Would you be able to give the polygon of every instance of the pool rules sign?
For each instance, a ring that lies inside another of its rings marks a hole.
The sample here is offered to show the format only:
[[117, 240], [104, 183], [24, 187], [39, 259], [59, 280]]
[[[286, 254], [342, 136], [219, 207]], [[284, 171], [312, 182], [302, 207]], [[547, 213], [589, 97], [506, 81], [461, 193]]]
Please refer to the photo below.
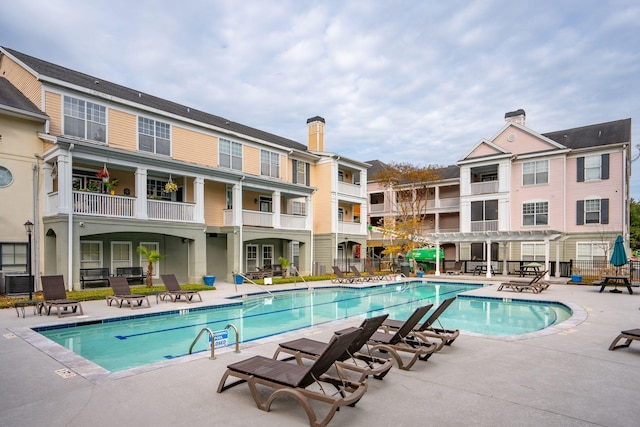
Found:
[[[213, 343], [216, 348], [224, 347], [228, 345], [228, 330], [223, 330], [213, 332]], [[209, 334], [208, 343], [208, 350], [210, 350], [212, 345], [212, 338]]]

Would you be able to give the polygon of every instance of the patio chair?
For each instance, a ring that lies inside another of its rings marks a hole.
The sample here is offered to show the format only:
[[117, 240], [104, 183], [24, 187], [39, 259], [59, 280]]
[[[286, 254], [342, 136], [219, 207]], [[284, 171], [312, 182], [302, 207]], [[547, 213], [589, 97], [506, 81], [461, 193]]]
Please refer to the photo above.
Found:
[[462, 261], [456, 261], [454, 264], [453, 268], [445, 270], [448, 275], [458, 275], [463, 274], [463, 265]]
[[346, 277], [340, 269], [340, 268], [336, 266], [332, 266], [334, 274], [337, 276], [330, 281], [333, 283], [348, 283], [361, 282], [362, 280], [363, 279], [358, 279], [355, 277]]
[[376, 276], [367, 275], [365, 276], [362, 275], [356, 266], [351, 266], [350, 269], [354, 275], [354, 276], [356, 280], [364, 282], [365, 281], [369, 282], [377, 280]]
[[148, 308], [150, 307], [150, 303], [146, 295], [132, 294], [126, 277], [122, 276], [110, 276], [108, 279], [110, 285], [113, 291], [114, 295], [105, 296], [107, 303], [110, 307], [112, 302], [115, 302], [119, 305], [120, 309], [125, 301], [129, 304], [132, 309], [137, 308], [143, 308], [142, 305], [145, 300]]
[[54, 306], [57, 311], [57, 316], [62, 318], [62, 315], [75, 315], [73, 314], [83, 315], [83, 310], [80, 302], [76, 300], [67, 299], [66, 291], [64, 281], [64, 277], [61, 275], [53, 275], [51, 276], [42, 276], [41, 281], [44, 301], [39, 307], [39, 312], [43, 309], [45, 310], [47, 315], [50, 315], [51, 310]]
[[198, 291], [182, 290], [176, 277], [174, 274], [167, 274], [165, 275], [160, 275], [161, 278], [166, 288], [166, 292], [159, 294], [159, 298], [164, 301], [166, 297], [170, 298], [172, 302], [176, 302], [182, 298], [188, 303], [195, 302], [192, 297], [197, 296], [202, 303], [203, 299]]
[[391, 275], [382, 273], [379, 274], [374, 272], [373, 268], [371, 264], [366, 265], [366, 270], [369, 276], [375, 277], [379, 279], [379, 280], [383, 280], [387, 281], [388, 280], [392, 280]]
[[[620, 333], [613, 341], [609, 347], [609, 350], [612, 351], [619, 348], [624, 348], [629, 347], [632, 341], [636, 340], [640, 340], [640, 328], [634, 328], [636, 329], [625, 330]], [[626, 341], [622, 344], [617, 345], [618, 342], [623, 339]]]
[[[410, 370], [417, 360], [426, 360], [436, 351], [437, 345], [422, 341], [411, 336], [412, 331], [421, 318], [431, 309], [432, 304], [428, 304], [417, 308], [398, 330], [384, 332], [376, 331], [371, 337], [368, 343], [370, 352], [380, 351], [389, 353], [398, 365], [398, 368], [404, 370]], [[402, 357], [405, 353], [410, 355], [411, 359], [406, 364]]]
[[[361, 351], [373, 333], [376, 332], [388, 315], [387, 314], [365, 319], [360, 326], [362, 333], [351, 343], [347, 349], [338, 359], [336, 365], [338, 372], [342, 378], [347, 378], [346, 370], [361, 373], [358, 382], [362, 382], [370, 375], [377, 379], [381, 379], [388, 373], [392, 366], [392, 359], [375, 357], [368, 353], [362, 353]], [[280, 344], [272, 359], [277, 359], [281, 352], [294, 355], [280, 360], [288, 360], [295, 359], [302, 366], [304, 358], [315, 360], [322, 354], [328, 345], [328, 343], [307, 338], [302, 338]], [[349, 328], [336, 332], [336, 334], [343, 334], [351, 331], [356, 328]]]
[[[340, 407], [348, 405], [353, 406], [362, 398], [367, 389], [367, 382], [351, 382], [326, 375], [328, 371], [363, 330], [358, 328], [350, 332], [340, 335], [334, 334], [324, 351], [312, 364], [304, 366], [261, 356], [255, 356], [228, 366], [220, 381], [217, 392], [220, 393], [239, 384], [246, 382], [258, 408], [268, 412], [273, 402], [277, 397], [282, 396], [295, 400], [302, 406], [309, 420], [310, 425], [322, 427], [326, 426]], [[326, 404], [330, 406], [323, 419], [318, 419], [314, 407], [320, 404]], [[262, 395], [264, 388], [258, 388], [258, 385], [274, 389], [265, 399]], [[336, 388], [337, 392], [331, 394], [326, 388], [328, 384]], [[225, 384], [229, 376], [240, 378], [236, 381]]]
[[[440, 327], [434, 327], [434, 323], [440, 323], [439, 318], [444, 311], [455, 301], [456, 297], [451, 297], [443, 301], [428, 318], [427, 320], [420, 324], [416, 324], [411, 333], [424, 342], [430, 342], [430, 339], [437, 339], [439, 342], [436, 347], [436, 351], [440, 351], [445, 345], [451, 345], [459, 335], [460, 331], [456, 329], [446, 329], [440, 324]], [[382, 325], [383, 329], [390, 330], [398, 330], [405, 322], [393, 319], [388, 319]]]

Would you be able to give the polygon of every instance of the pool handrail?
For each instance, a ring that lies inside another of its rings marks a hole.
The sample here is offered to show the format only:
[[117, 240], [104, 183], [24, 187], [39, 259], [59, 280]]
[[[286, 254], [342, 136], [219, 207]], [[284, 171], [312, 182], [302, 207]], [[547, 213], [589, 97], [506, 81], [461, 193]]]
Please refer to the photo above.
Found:
[[[261, 286], [254, 282], [243, 274], [241, 273], [236, 273], [232, 272], [233, 275], [242, 277], [243, 279], [244, 280], [262, 289], [272, 296], [275, 296], [267, 289], [263, 287], [265, 286]], [[235, 289], [237, 293], [237, 281], [235, 281]]]
[[297, 273], [294, 277], [294, 286], [297, 286], [297, 277], [300, 277], [306, 286], [308, 290], [311, 290], [311, 288], [302, 275], [300, 275], [298, 270], [296, 266], [292, 264], [291, 263], [292, 275], [293, 273]]

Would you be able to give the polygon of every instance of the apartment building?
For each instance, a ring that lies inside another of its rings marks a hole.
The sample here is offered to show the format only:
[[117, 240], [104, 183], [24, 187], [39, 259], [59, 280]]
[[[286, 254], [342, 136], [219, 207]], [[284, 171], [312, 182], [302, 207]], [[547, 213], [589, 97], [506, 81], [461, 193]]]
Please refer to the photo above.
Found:
[[[14, 201], [13, 194], [35, 201], [24, 204], [37, 226], [35, 260], [41, 274], [63, 274], [68, 284], [79, 289], [81, 268], [108, 268], [112, 275], [120, 268], [147, 265], [135, 251], [140, 245], [160, 252], [163, 256], [154, 269], [155, 274], [175, 273], [182, 282], [200, 283], [206, 274], [230, 280], [233, 272], [250, 272], [258, 268], [278, 266], [280, 256], [292, 261], [302, 274], [310, 274], [314, 265], [331, 265], [338, 256], [353, 256], [366, 242], [366, 200], [367, 164], [324, 151], [324, 118], [315, 116], [307, 121], [308, 135], [307, 145], [67, 68], [6, 48], [0, 48], [0, 74], [11, 91], [29, 102], [30, 128], [20, 135], [11, 132], [11, 147], [18, 147], [38, 174], [39, 186], [22, 176], [0, 190], [1, 199]], [[25, 213], [11, 210], [5, 214], [12, 220], [3, 226], [0, 243], [25, 241], [19, 235]], [[12, 153], [3, 145], [0, 150], [0, 167], [13, 171], [19, 168], [11, 162]]]
[[[526, 116], [524, 109], [505, 114], [505, 124], [492, 138], [479, 140], [457, 163], [460, 178], [445, 183], [451, 186], [451, 194], [459, 194], [458, 221], [459, 231], [449, 231], [436, 228], [422, 235], [434, 246], [455, 244], [454, 259], [449, 251], [444, 253], [447, 259], [483, 262], [488, 277], [494, 272], [509, 273], [512, 268], [509, 263], [495, 261], [537, 261], [557, 275], [569, 273], [560, 271], [560, 262], [572, 260], [606, 260], [617, 235], [622, 235], [627, 245], [629, 241], [629, 192], [631, 172], [631, 118], [541, 134], [525, 126]], [[371, 206], [370, 223], [380, 221], [373, 213], [383, 208], [384, 215], [393, 215], [393, 194], [383, 197], [373, 181], [369, 187]], [[446, 202], [434, 186], [432, 203], [436, 206]], [[383, 207], [388, 199], [389, 207]]]

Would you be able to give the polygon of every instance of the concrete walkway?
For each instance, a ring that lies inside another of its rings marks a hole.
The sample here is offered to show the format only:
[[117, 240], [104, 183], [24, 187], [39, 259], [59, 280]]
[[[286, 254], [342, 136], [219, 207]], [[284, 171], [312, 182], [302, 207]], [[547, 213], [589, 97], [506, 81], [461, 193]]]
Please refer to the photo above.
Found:
[[[329, 426], [396, 426], [429, 425], [452, 426], [637, 426], [640, 422], [640, 342], [634, 342], [629, 348], [608, 351], [609, 344], [621, 330], [640, 327], [640, 290], [634, 287], [635, 294], [599, 292], [597, 287], [558, 284], [539, 295], [496, 291], [497, 286], [489, 286], [472, 292], [481, 295], [565, 302], [576, 309], [578, 316], [544, 334], [533, 334], [524, 339], [499, 339], [463, 333], [453, 345], [432, 356], [427, 362], [419, 362], [408, 372], [394, 369], [381, 381], [370, 379], [368, 391], [355, 408], [345, 407], [335, 415]], [[235, 354], [232, 347], [217, 352], [217, 360], [210, 360], [203, 354], [124, 373], [114, 374], [93, 371], [68, 352], [39, 341], [28, 328], [39, 325], [73, 322], [79, 317], [58, 319], [54, 316], [35, 316], [29, 307], [26, 318], [18, 318], [14, 309], [0, 310], [0, 323], [3, 335], [0, 339], [0, 424], [4, 426], [229, 426], [271, 426], [308, 425], [307, 417], [295, 402], [288, 400], [277, 401], [269, 414], [257, 409], [246, 386], [242, 385], [218, 394], [216, 389], [227, 364], [258, 354], [271, 357], [282, 337], [242, 346], [240, 354]], [[85, 320], [130, 314], [132, 310], [107, 307], [104, 301], [83, 302]], [[332, 332], [346, 322], [287, 334], [286, 338], [313, 335], [314, 339], [328, 340]], [[218, 290], [202, 293], [206, 304], [219, 303], [225, 296], [235, 295], [234, 284], [216, 283]], [[183, 303], [153, 302], [151, 308], [134, 312], [162, 311], [188, 306]], [[243, 293], [258, 289], [251, 285], [241, 285]], [[270, 289], [294, 287], [282, 285]]]

